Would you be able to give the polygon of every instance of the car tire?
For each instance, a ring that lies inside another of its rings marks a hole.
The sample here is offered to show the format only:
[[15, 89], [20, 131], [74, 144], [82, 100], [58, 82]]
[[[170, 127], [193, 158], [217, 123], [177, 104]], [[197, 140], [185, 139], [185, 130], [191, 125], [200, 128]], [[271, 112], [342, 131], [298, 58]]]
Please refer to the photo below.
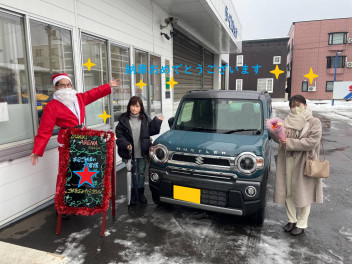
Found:
[[262, 226], [264, 222], [265, 216], [265, 203], [264, 206], [261, 207], [260, 210], [259, 210], [252, 216], [253, 222], [254, 225], [257, 226]]
[[154, 203], [156, 204], [160, 204], [160, 195], [154, 192], [152, 192], [152, 198]]
[[[266, 186], [267, 188], [266, 180], [263, 184], [263, 186], [265, 186], [262, 190], [261, 202], [261, 206], [259, 210], [255, 213], [252, 216], [253, 224], [256, 226], [262, 226], [264, 222], [265, 218], [266, 199]], [[269, 173], [267, 173], [266, 177], [267, 177]]]

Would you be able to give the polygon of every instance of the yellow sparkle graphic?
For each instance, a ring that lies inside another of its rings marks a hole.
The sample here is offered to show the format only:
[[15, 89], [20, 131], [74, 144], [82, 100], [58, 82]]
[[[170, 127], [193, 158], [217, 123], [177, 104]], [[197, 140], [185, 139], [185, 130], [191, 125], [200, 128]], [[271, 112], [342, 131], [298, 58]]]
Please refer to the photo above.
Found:
[[99, 117], [104, 119], [104, 123], [106, 123], [106, 119], [112, 116], [110, 114], [109, 116], [106, 112], [106, 110], [103, 111], [105, 112], [101, 115], [99, 115]]
[[143, 86], [147, 85], [147, 84], [142, 82], [142, 80], [140, 80], [140, 82], [134, 85], [136, 85], [140, 87], [140, 90], [142, 90]]
[[174, 85], [178, 84], [178, 82], [174, 81], [173, 77], [170, 78], [172, 79], [168, 82], [166, 83], [168, 84], [172, 87], [170, 88], [173, 89]]
[[303, 76], [309, 79], [310, 80], [310, 84], [312, 84], [313, 79], [319, 77], [319, 75], [313, 73], [312, 67], [311, 66], [309, 73]]
[[270, 73], [275, 74], [276, 78], [277, 80], [279, 76], [279, 75], [285, 72], [281, 70], [280, 70], [277, 64], [275, 70], [270, 71]]
[[84, 64], [82, 64], [88, 68], [88, 72], [89, 71], [92, 69], [90, 68], [94, 66], [97, 64], [92, 63], [90, 58], [88, 58], [88, 61]]

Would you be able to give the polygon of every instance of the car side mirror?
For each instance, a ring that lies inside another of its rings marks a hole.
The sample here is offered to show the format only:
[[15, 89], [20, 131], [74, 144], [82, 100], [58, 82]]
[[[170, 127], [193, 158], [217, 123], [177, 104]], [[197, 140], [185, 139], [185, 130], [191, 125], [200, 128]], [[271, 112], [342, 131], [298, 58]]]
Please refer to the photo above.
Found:
[[168, 123], [170, 128], [172, 127], [174, 121], [174, 117], [172, 117], [168, 119]]

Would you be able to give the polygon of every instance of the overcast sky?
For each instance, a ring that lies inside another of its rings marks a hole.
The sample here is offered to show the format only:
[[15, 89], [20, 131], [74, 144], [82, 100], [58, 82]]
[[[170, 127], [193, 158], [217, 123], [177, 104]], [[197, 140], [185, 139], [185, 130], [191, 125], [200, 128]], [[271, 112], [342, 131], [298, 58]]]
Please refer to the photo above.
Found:
[[265, 38], [286, 37], [293, 22], [324, 19], [352, 17], [352, 0], [267, 0], [232, 0], [234, 4], [236, 11], [242, 25], [242, 36], [243, 40], [247, 40]]

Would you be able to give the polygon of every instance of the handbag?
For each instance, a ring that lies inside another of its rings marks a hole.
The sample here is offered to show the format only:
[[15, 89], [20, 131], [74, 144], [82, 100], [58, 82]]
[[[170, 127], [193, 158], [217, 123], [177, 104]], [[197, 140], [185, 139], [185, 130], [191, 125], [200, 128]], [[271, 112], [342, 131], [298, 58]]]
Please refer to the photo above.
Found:
[[[321, 140], [321, 144], [324, 156], [324, 160], [317, 160], [309, 159], [309, 156], [307, 151], [306, 154], [306, 162], [305, 166], [304, 175], [309, 177], [316, 178], [328, 178], [329, 176], [330, 168], [330, 164], [328, 160], [326, 160], [324, 146], [323, 148], [323, 143]], [[313, 159], [316, 154], [316, 152], [313, 156]]]

